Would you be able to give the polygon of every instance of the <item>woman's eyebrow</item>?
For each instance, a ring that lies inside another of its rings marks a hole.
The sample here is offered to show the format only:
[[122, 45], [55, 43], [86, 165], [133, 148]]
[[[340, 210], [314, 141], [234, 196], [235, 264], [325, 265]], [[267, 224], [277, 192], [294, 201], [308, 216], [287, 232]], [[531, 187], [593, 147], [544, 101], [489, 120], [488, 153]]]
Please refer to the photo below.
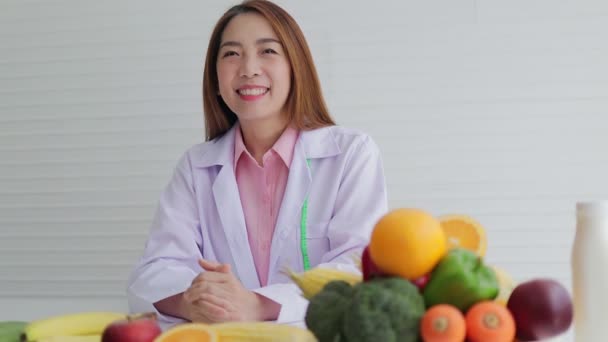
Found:
[[[261, 38], [257, 40], [256, 41], [256, 45], [259, 45], [267, 43], [274, 43], [281, 44], [279, 40], [272, 38]], [[227, 46], [239, 47], [243, 47], [241, 43], [236, 41], [225, 41], [220, 45], [220, 49]]]
[[275, 43], [280, 44], [282, 43], [278, 40], [273, 38], [261, 38], [256, 41], [256, 44], [259, 45], [266, 43]]

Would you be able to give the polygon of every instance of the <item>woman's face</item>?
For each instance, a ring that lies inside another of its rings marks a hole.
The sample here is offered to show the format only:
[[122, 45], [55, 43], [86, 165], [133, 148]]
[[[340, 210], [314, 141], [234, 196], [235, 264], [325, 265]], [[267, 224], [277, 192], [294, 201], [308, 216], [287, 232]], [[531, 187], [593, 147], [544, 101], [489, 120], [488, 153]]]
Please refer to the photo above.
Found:
[[272, 28], [265, 18], [258, 14], [247, 13], [238, 15], [229, 22], [223, 33], [218, 54], [217, 67], [220, 94], [226, 104], [238, 117], [240, 121], [279, 119], [290, 91], [291, 83], [291, 68], [282, 46]]

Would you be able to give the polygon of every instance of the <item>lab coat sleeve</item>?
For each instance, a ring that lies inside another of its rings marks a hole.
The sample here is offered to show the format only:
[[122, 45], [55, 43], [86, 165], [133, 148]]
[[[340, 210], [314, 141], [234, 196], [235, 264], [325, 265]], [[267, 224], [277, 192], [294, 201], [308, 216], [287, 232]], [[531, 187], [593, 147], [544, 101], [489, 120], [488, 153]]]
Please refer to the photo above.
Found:
[[[361, 272], [354, 262], [355, 256], [360, 256], [363, 249], [367, 244], [376, 223], [388, 210], [387, 192], [382, 161], [378, 147], [369, 136], [362, 136], [360, 143], [347, 152], [349, 160], [346, 164], [336, 201], [332, 218], [329, 224], [327, 233], [330, 244], [330, 249], [322, 258], [322, 263], [315, 266], [337, 269], [357, 273]], [[273, 284], [253, 291], [280, 304], [281, 308], [277, 323], [290, 323], [301, 322], [304, 318], [307, 307], [308, 301], [302, 297], [301, 292], [295, 284]]]
[[282, 306], [275, 322], [282, 324], [298, 323], [303, 322], [308, 303], [308, 302], [301, 294], [301, 292], [295, 284], [279, 284], [281, 283], [269, 285], [258, 289], [253, 290], [253, 292], [268, 298]]
[[135, 267], [128, 282], [127, 296], [131, 312], [156, 312], [161, 322], [166, 323], [178, 323], [184, 320], [162, 314], [157, 311], [153, 304], [160, 300], [185, 291], [190, 285], [192, 281], [201, 271], [198, 261], [201, 257], [202, 238], [194, 194], [190, 162], [187, 154], [178, 162], [171, 180], [162, 193], [158, 205], [144, 250], [143, 255]]

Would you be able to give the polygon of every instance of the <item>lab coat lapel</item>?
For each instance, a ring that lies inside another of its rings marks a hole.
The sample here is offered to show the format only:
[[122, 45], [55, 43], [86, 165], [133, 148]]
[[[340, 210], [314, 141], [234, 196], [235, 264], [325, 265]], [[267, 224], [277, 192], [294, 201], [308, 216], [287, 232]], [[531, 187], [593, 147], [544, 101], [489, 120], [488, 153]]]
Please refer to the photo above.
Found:
[[250, 247], [248, 240], [248, 236], [237, 184], [235, 179], [233, 167], [230, 165], [223, 165], [213, 185], [213, 194], [222, 224], [231, 253], [234, 257], [235, 266], [240, 279], [247, 288], [258, 288], [260, 285]]
[[[294, 149], [294, 155], [289, 172], [288, 180], [277, 221], [271, 247], [269, 270], [269, 282], [284, 265], [278, 263], [281, 252], [285, 252], [283, 247], [291, 230], [297, 229], [297, 236], [300, 236], [301, 211], [305, 200], [309, 194], [312, 186], [313, 171], [307, 165], [307, 159], [311, 159], [311, 162], [314, 166], [314, 159], [331, 157], [342, 153], [332, 133], [332, 126], [308, 131], [302, 131]], [[299, 251], [290, 251], [288, 259], [284, 261], [292, 265], [302, 264], [299, 242], [296, 247]], [[290, 258], [299, 258], [294, 261]], [[311, 221], [310, 215], [307, 221]]]
[[212, 187], [212, 191], [215, 202], [223, 228], [228, 246], [234, 258], [234, 265], [238, 277], [246, 288], [260, 288], [260, 283], [257, 274], [248, 239], [244, 215], [241, 203], [233, 165], [235, 129], [239, 127], [236, 125], [213, 145], [213, 150], [208, 153], [205, 157], [209, 164], [219, 165], [221, 169], [216, 177]]
[[[307, 157], [300, 139], [294, 148], [294, 156], [289, 170], [289, 174], [287, 183], [276, 224], [271, 246], [269, 269], [269, 282], [277, 269], [283, 266], [277, 264], [283, 245], [292, 229], [298, 229], [301, 215], [301, 210], [304, 202], [310, 190], [312, 182], [311, 174], [306, 161]], [[298, 260], [288, 260], [291, 265], [298, 262]], [[299, 253], [290, 254], [292, 258]]]

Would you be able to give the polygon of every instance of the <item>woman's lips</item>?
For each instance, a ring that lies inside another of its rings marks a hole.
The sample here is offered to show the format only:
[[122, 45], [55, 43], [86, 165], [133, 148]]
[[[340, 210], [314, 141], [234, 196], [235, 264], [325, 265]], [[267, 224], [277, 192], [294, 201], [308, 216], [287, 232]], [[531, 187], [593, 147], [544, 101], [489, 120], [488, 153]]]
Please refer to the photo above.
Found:
[[257, 86], [245, 86], [240, 88], [236, 91], [240, 98], [246, 101], [253, 101], [261, 99], [264, 96], [268, 93], [270, 88]]

